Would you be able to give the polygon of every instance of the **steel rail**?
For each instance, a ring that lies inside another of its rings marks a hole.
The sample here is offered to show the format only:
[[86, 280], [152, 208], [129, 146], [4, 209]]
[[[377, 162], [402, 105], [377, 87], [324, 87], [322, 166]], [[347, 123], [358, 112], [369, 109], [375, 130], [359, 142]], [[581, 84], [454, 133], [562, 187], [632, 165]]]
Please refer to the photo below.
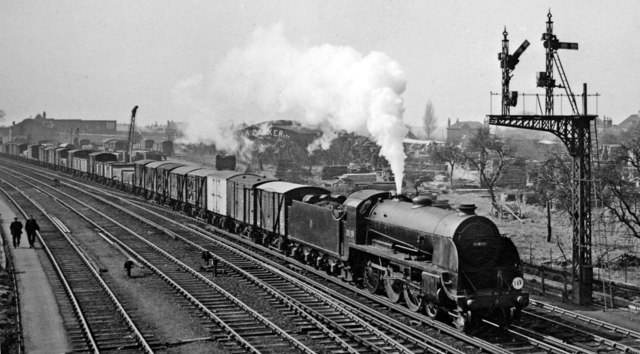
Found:
[[[100, 192], [101, 193], [106, 194], [104, 193], [107, 193], [102, 190], [101, 189], [90, 186], [88, 187], [91, 188]], [[74, 181], [74, 184], [81, 184], [79, 183]], [[137, 202], [133, 202], [129, 201], [129, 202], [134, 204]], [[184, 228], [190, 229], [192, 228], [188, 228], [186, 227]], [[164, 230], [167, 231], [169, 230]], [[129, 199], [128, 197], [127, 199]]]
[[[232, 263], [218, 256], [219, 261], [271, 294], [280, 298], [299, 313], [304, 315], [324, 332], [332, 336], [336, 341], [340, 341], [346, 349], [356, 354], [358, 351], [350, 346], [342, 339], [333, 333], [311, 314], [313, 314], [317, 317], [323, 317], [326, 321], [331, 323], [333, 327], [344, 333], [352, 332], [333, 320], [324, 316], [308, 306], [301, 303], [290, 296], [278, 290]], [[411, 353], [412, 351], [368, 324], [366, 322], [334, 304], [334, 301], [327, 298], [314, 289], [285, 274], [280, 271], [265, 264], [260, 264], [260, 266], [267, 268], [273, 273], [302, 288], [317, 298], [322, 298], [323, 301], [331, 303], [333, 308], [362, 326], [367, 328], [386, 343], [396, 342], [392, 346], [404, 353]], [[206, 251], [207, 249], [185, 238], [170, 230], [163, 230], [175, 239], [179, 239], [200, 251]], [[243, 253], [231, 248], [225, 247], [229, 251], [238, 256], [250, 261]], [[379, 352], [385, 352], [382, 348], [377, 347], [367, 343], [369, 347]], [[360, 336], [353, 334], [359, 342], [366, 343], [366, 339], [360, 338]], [[298, 302], [297, 306], [294, 302]]]
[[[265, 262], [273, 263], [263, 258], [259, 262], [246, 255], [249, 251], [253, 258], [261, 256], [247, 250], [238, 251], [236, 248], [225, 243], [221, 243], [217, 240], [212, 239], [210, 236], [188, 227], [181, 224], [175, 224], [180, 227], [205, 239], [210, 242], [214, 242], [218, 245], [223, 247], [228, 251], [249, 261], [257, 264], [262, 267], [268, 268], [271, 272], [280, 276], [290, 282], [295, 284], [300, 287], [304, 288], [308, 292], [312, 292], [315, 296], [332, 305], [333, 308], [339, 311], [353, 320], [368, 328], [376, 334], [387, 343], [397, 342], [375, 328], [368, 324], [362, 319], [356, 317], [353, 313], [353, 309], [346, 309], [345, 306], [339, 306], [336, 301], [317, 291], [318, 290], [285, 273], [279, 269]], [[218, 257], [220, 261], [229, 267], [246, 276], [250, 280], [255, 279], [255, 283], [261, 286], [262, 282], [250, 274], [231, 263]], [[168, 234], [174, 238], [179, 238], [183, 241], [203, 251], [207, 249], [181, 236], [174, 232], [164, 229]], [[409, 353], [412, 351], [399, 344], [390, 344], [400, 351]], [[162, 215], [156, 214], [156, 216], [166, 221], [175, 223], [175, 221]], [[273, 290], [289, 298], [289, 296], [273, 288]], [[451, 353], [463, 353], [455, 350], [450, 350]], [[430, 348], [436, 352], [443, 352], [435, 348]], [[125, 209], [122, 209], [122, 212], [133, 213]], [[311, 312], [315, 311], [302, 304]], [[334, 326], [343, 327], [335, 322]], [[440, 341], [441, 346], [448, 346]], [[122, 208], [114, 204], [114, 207]]]
[[[64, 237], [72, 247], [73, 249], [85, 263], [94, 277], [98, 282], [120, 314], [124, 319], [127, 326], [133, 333], [135, 339], [146, 353], [153, 353], [153, 350], [133, 321], [121, 303], [100, 275], [99, 270], [96, 270], [91, 261], [86, 255], [71, 239], [68, 235], [69, 230], [64, 230], [61, 224], [56, 223], [45, 209], [22, 191], [19, 190], [14, 186], [6, 182], [4, 182], [10, 185], [20, 193], [38, 209], [53, 223], [56, 228]], [[64, 205], [65, 203], [49, 193], [34, 185], [29, 183], [35, 188], [55, 199], [59, 203]], [[46, 245], [44, 239], [38, 231], [36, 233], [41, 244]], [[53, 256], [48, 247], [46, 247], [47, 255]], [[26, 218], [27, 214], [21, 209], [21, 211]]]
[[541, 301], [533, 300], [533, 299], [529, 301], [531, 304], [542, 308], [551, 312], [559, 313], [565, 316], [580, 320], [587, 323], [605, 328], [614, 332], [622, 334], [638, 339], [640, 339], [640, 332], [638, 332], [628, 329], [603, 321], [592, 318], [572, 311], [563, 309], [553, 305]]
[[[167, 258], [197, 278], [213, 288], [231, 301], [235, 303], [263, 323], [306, 353], [313, 353], [313, 351], [301, 343], [267, 319], [205, 277], [152, 243], [138, 235], [133, 231], [112, 218], [102, 213], [91, 206], [64, 192], [59, 192], [67, 197], [99, 214], [141, 241], [158, 253]], [[248, 349], [256, 353], [261, 353], [230, 327], [214, 313], [171, 279], [124, 243], [112, 235], [106, 230], [63, 201], [43, 190], [43, 192], [54, 198], [61, 204], [65, 206], [79, 215], [106, 234], [121, 247], [125, 249], [131, 254], [135, 255], [142, 263], [168, 283], [202, 311], [208, 315], [228, 331]], [[111, 202], [104, 200], [105, 204]], [[24, 176], [32, 179], [30, 176]]]
[[[556, 347], [559, 340], [555, 339], [553, 340], [549, 339], [551, 342], [556, 344], [555, 346], [547, 343], [547, 342], [532, 337], [532, 336], [517, 332], [511, 329], [507, 329], [507, 332], [515, 336], [523, 338], [529, 343], [535, 347], [545, 351], [549, 353], [566, 354], [576, 353], [576, 351], [567, 351], [563, 349]], [[500, 327], [498, 324], [492, 322], [485, 319], [483, 319], [483, 322], [500, 329]], [[564, 344], [560, 345], [566, 348]]]
[[[72, 290], [53, 255], [42, 237], [38, 237], [47, 255], [50, 259], [64, 287], [66, 293], [70, 300], [77, 317], [79, 318], [84, 333], [91, 348], [94, 353], [99, 353], [99, 350], [86, 319], [83, 314], [82, 310]], [[7, 197], [20, 211], [25, 216], [27, 215], [17, 203], [14, 198], [7, 193], [5, 189], [0, 187], [0, 189]], [[23, 193], [9, 183], [3, 180], [3, 182], [9, 185], [18, 191]]]
[[[371, 300], [381, 303], [386, 306], [438, 329], [458, 339], [493, 353], [497, 353], [506, 354], [511, 352], [479, 339], [468, 336], [443, 324], [430, 320], [411, 312], [405, 308], [388, 302], [383, 302], [374, 295], [346, 284], [340, 283], [340, 286], [347, 287], [362, 296], [366, 297]], [[243, 257], [249, 255], [257, 260], [262, 264], [268, 264], [281, 270], [286, 268], [258, 254], [247, 249], [243, 249], [242, 252], [235, 251], [235, 245], [227, 240], [221, 239], [214, 239], [209, 235], [188, 226], [177, 223], [177, 226], [217, 244], [221, 245]], [[340, 294], [315, 281], [296, 275], [296, 277], [312, 284], [316, 287], [344, 301], [352, 303], [347, 297]], [[316, 269], [296, 263], [296, 265], [306, 270], [333, 282], [337, 284], [337, 280], [333, 277], [326, 277]], [[217, 229], [217, 232], [223, 233], [253, 247], [259, 247], [259, 246], [225, 231]], [[131, 203], [148, 212], [149, 205], [142, 202], [134, 202], [126, 200], [127, 203]], [[451, 347], [435, 339], [430, 339], [432, 343], [441, 347]], [[182, 214], [169, 210], [164, 209], [159, 206], [151, 206], [166, 212], [178, 215]], [[157, 216], [167, 221], [175, 223], [175, 220], [161, 215]], [[411, 329], [414, 335], [418, 332], [416, 331], [396, 321], [398, 326]], [[370, 311], [370, 316], [379, 318], [380, 314], [376, 316], [374, 311]], [[378, 321], [395, 321], [387, 317]], [[360, 311], [367, 311], [365, 305], [359, 308]], [[282, 254], [273, 254], [278, 257], [282, 257]], [[263, 251], [271, 252], [268, 248]], [[258, 263], [250, 258], [246, 259]], [[420, 335], [422, 340], [426, 336]], [[285, 258], [286, 262], [292, 260]], [[389, 326], [390, 329], [396, 330], [396, 329]], [[353, 308], [349, 311], [354, 311]], [[453, 350], [454, 353], [458, 351]]]
[[[112, 195], [100, 188], [83, 184], [78, 182], [72, 179], [73, 185], [81, 185], [86, 188], [89, 188], [102, 194], [112, 196]], [[473, 338], [462, 338], [462, 340], [476, 342], [481, 342], [478, 344], [474, 343], [474, 345], [479, 346], [486, 346], [486, 342], [481, 341]], [[142, 204], [142, 202], [132, 201], [128, 200], [128, 197], [126, 201], [137, 206], [138, 207], [142, 207], [136, 204]], [[496, 347], [497, 348], [492, 348], [491, 352], [508, 352]], [[182, 226], [186, 229], [192, 230], [191, 228], [185, 227], [183, 224]], [[144, 206], [147, 208], [150, 206], [148, 204]], [[156, 207], [165, 211], [162, 207]], [[182, 215], [183, 214], [174, 213], [178, 215]], [[453, 333], [457, 334], [459, 333], [454, 331]], [[390, 306], [387, 303], [386, 306]], [[166, 219], [172, 221], [174, 220]], [[423, 322], [425, 320], [420, 320]], [[463, 336], [465, 335], [459, 334]], [[164, 230], [167, 231], [169, 230]]]
[[[358, 351], [324, 325], [318, 320], [308, 313], [314, 313], [319, 317], [324, 317], [326, 322], [331, 322], [334, 327], [339, 329], [344, 333], [351, 332], [343, 326], [323, 316], [307, 306], [303, 304], [295, 305], [296, 300], [258, 279], [254, 276], [242, 269], [222, 259], [219, 260], [235, 270], [260, 287], [287, 304], [292, 309], [312, 322], [324, 333], [330, 336], [350, 353], [358, 353]], [[151, 224], [174, 239], [178, 239], [201, 251], [205, 251], [206, 249], [165, 228], [158, 225], [142, 216], [97, 196], [92, 196], [122, 211], [146, 223]], [[406, 353], [410, 353], [410, 350], [401, 345], [397, 345], [396, 347]], [[386, 337], [384, 341], [394, 341], [383, 334], [378, 332], [380, 337]], [[384, 352], [383, 349], [370, 345], [370, 348], [374, 349], [379, 352]], [[365, 339], [359, 338], [360, 343], [366, 343]], [[236, 254], [242, 256], [242, 253], [233, 250]], [[166, 218], [165, 221], [173, 222], [173, 220]], [[363, 323], [362, 326], [369, 326]]]
[[589, 332], [578, 328], [572, 327], [568, 324], [553, 320], [531, 312], [523, 310], [523, 314], [546, 321], [551, 323], [557, 326], [564, 327], [572, 331], [581, 333], [586, 336], [592, 338], [593, 342], [601, 343], [618, 350], [628, 353], [640, 354], [640, 350], [604, 337]]
[[[514, 325], [511, 325], [512, 329], [508, 329], [509, 332], [517, 335], [524, 336], [532, 340], [535, 340], [541, 342], [552, 343], [563, 348], [554, 348], [554, 351], [561, 350], [561, 353], [575, 353], [594, 354], [598, 354], [598, 352], [593, 351], [571, 344], [570, 344], [563, 340], [555, 337], [543, 335], [540, 334], [528, 329]], [[533, 336], [538, 336], [542, 338], [542, 340], [534, 339]], [[519, 332], [523, 332], [530, 333], [527, 335]], [[569, 348], [570, 352], [563, 351]]]
[[[324, 317], [326, 321], [331, 322], [334, 328], [339, 329], [342, 333], [352, 332], [336, 322], [329, 319], [303, 304], [295, 305], [296, 300], [259, 280], [250, 274], [232, 264], [222, 260], [226, 264], [237, 271], [256, 284], [275, 296], [286, 302], [298, 313], [303, 315], [314, 323], [320, 329], [325, 333], [333, 337], [335, 341], [340, 342], [342, 347], [346, 349], [350, 352], [357, 352], [357, 350], [348, 345], [345, 341], [332, 332], [319, 321], [312, 317], [309, 313], [313, 313], [318, 317]], [[324, 301], [332, 304], [333, 308], [354, 321], [359, 322], [361, 326], [365, 327], [375, 334], [377, 338], [381, 339], [401, 352], [408, 353], [413, 352], [387, 335], [358, 318], [347, 310], [335, 304], [335, 300], [330, 301], [326, 296]], [[146, 223], [155, 224], [149, 220], [118, 205], [96, 196], [92, 196], [110, 205]], [[201, 251], [207, 250], [206, 249], [182, 237], [163, 227], [155, 226], [175, 239], [179, 238], [192, 246], [197, 248]], [[323, 297], [317, 291], [293, 278], [289, 278], [289, 282], [297, 282], [299, 287], [305, 287], [307, 292], [312, 292], [316, 294], [316, 297]], [[358, 341], [379, 352], [385, 352], [382, 348], [376, 347], [365, 339], [359, 337]], [[449, 352], [454, 353], [461, 353], [463, 352], [448, 350], [444, 352], [435, 348], [431, 348], [432, 352], [441, 353]], [[287, 276], [277, 269], [272, 268], [271, 271], [283, 277]], [[76, 202], [81, 203], [97, 212], [94, 208], [76, 199]], [[159, 215], [158, 216], [172, 223], [174, 221]], [[94, 187], [89, 187], [104, 194], [105, 192]], [[240, 252], [233, 250], [236, 254], [245, 257]], [[81, 192], [89, 194], [86, 190]], [[194, 232], [193, 228], [188, 230]], [[208, 237], [205, 234], [200, 236]]]
[[[185, 225], [177, 223], [176, 226], [180, 227], [199, 236], [217, 244], [234, 253], [252, 262], [261, 264], [261, 266], [268, 265], [274, 272], [291, 278], [289, 281], [294, 278], [287, 274], [282, 273], [284, 267], [258, 254], [247, 249], [239, 251], [235, 248], [233, 244], [225, 240], [214, 239], [209, 235]], [[451, 329], [456, 337], [481, 348], [487, 349], [493, 353], [499, 353], [506, 354], [510, 352], [483, 341], [471, 337], [467, 337], [461, 333]], [[314, 285], [311, 287], [305, 284], [301, 283], [304, 287], [322, 289], [325, 292], [329, 293], [343, 301], [353, 303], [348, 298], [334, 291], [319, 283], [313, 281], [305, 278], [305, 282], [309, 282]], [[425, 335], [420, 336], [417, 331], [399, 322], [389, 318], [382, 319], [378, 318], [378, 321], [388, 321], [390, 320], [400, 328], [404, 328], [410, 330], [414, 335], [418, 334], [423, 340]], [[442, 347], [450, 347], [450, 346], [434, 339], [432, 339], [435, 345]], [[175, 220], [158, 214], [157, 216], [169, 222], [175, 222]], [[307, 267], [306, 270], [322, 275], [315, 269]], [[325, 297], [325, 301], [334, 302], [336, 301], [321, 294], [318, 295]], [[365, 293], [359, 295], [371, 296], [371, 299], [377, 300], [372, 294]], [[448, 349], [444, 352], [459, 353], [459, 351]], [[349, 312], [355, 311], [352, 305], [350, 305]], [[140, 205], [135, 206], [144, 210], [144, 207]], [[220, 230], [218, 230], [230, 236], [233, 235]], [[182, 237], [174, 233], [171, 233], [175, 236], [182, 238]], [[379, 317], [374, 315], [370, 314], [372, 318]], [[440, 350], [436, 348], [431, 349], [439, 352]], [[363, 311], [363, 306], [357, 310]], [[193, 243], [190, 241], [185, 239], [185, 242]], [[392, 304], [384, 304], [388, 307]], [[424, 322], [424, 318], [419, 319]], [[354, 289], [358, 292], [360, 290]]]

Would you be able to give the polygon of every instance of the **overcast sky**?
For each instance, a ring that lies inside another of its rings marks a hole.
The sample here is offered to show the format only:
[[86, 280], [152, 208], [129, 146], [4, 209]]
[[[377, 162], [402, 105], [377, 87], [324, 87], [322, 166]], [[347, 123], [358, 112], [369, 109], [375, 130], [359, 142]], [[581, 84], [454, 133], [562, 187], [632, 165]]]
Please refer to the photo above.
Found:
[[[550, 7], [553, 15], [555, 33], [561, 41], [580, 43], [579, 51], [561, 51], [560, 55], [574, 92], [582, 93], [582, 83], [588, 83], [590, 93], [599, 93], [597, 114], [612, 117], [615, 124], [640, 110], [640, 1], [429, 1], [403, 0], [393, 1], [275, 0], [131, 1], [48, 0], [12, 1], [0, 1], [0, 108], [6, 112], [5, 122], [17, 121], [44, 111], [51, 117], [73, 119], [110, 119], [127, 122], [133, 105], [139, 105], [138, 120], [142, 124], [188, 119], [195, 109], [188, 104], [204, 106], [224, 99], [203, 97], [220, 91], [206, 88], [216, 84], [216, 72], [232, 50], [243, 51], [258, 31], [276, 28], [281, 41], [302, 51], [327, 44], [337, 47], [348, 47], [365, 57], [372, 52], [382, 52], [401, 69], [407, 87], [401, 95], [404, 100], [404, 122], [417, 125], [428, 101], [432, 101], [440, 125], [445, 125], [447, 118], [480, 121], [490, 112], [490, 92], [500, 92], [501, 76], [497, 55], [501, 48], [502, 31], [506, 25], [513, 52], [525, 38], [532, 42], [515, 71], [511, 84], [512, 90], [541, 93], [535, 86], [535, 72], [544, 70], [544, 49], [540, 40]], [[206, 82], [198, 92], [185, 93], [180, 90], [194, 80]], [[497, 114], [499, 97], [494, 97], [493, 112]], [[212, 113], [211, 119], [235, 119]], [[533, 101], [526, 101], [526, 110], [534, 110]], [[522, 112], [521, 104], [511, 112]], [[590, 113], [596, 113], [593, 100]]]

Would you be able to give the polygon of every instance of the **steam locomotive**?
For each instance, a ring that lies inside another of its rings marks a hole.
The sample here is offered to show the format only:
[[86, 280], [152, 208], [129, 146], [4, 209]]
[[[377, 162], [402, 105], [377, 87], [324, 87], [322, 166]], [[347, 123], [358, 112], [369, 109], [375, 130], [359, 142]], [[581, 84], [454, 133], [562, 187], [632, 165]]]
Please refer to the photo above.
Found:
[[[507, 326], [529, 302], [528, 293], [522, 291], [524, 282], [521, 261], [515, 245], [508, 238], [501, 236], [495, 224], [486, 217], [475, 215], [475, 205], [460, 205], [458, 210], [450, 210], [425, 197], [410, 198], [378, 190], [361, 190], [346, 197], [333, 195], [324, 188], [287, 182], [252, 174], [211, 169], [176, 160], [140, 160], [120, 168], [127, 171], [127, 178], [102, 172], [100, 166], [119, 163], [100, 161], [89, 154], [77, 154], [74, 164], [69, 164], [62, 158], [46, 158], [44, 153], [38, 160], [40, 164], [74, 173], [75, 166], [85, 166], [83, 176], [114, 185], [181, 210], [190, 215], [201, 218], [217, 227], [250, 238], [263, 245], [274, 248], [297, 260], [337, 277], [360, 284], [374, 294], [385, 294], [389, 301], [403, 303], [413, 311], [426, 313], [429, 318], [450, 321], [461, 330], [470, 330], [483, 318], [491, 318]], [[34, 160], [32, 155], [4, 146], [4, 153]], [[53, 149], [51, 154], [61, 154], [63, 150]], [[115, 185], [109, 178], [119, 178]]]
[[288, 253], [300, 260], [350, 280], [359, 280], [372, 293], [385, 293], [391, 302], [403, 301], [413, 311], [424, 311], [431, 319], [452, 320], [454, 325], [462, 330], [473, 329], [482, 318], [491, 318], [507, 326], [529, 302], [528, 294], [522, 291], [524, 283], [520, 257], [514, 244], [508, 238], [501, 236], [495, 224], [487, 218], [475, 214], [475, 205], [461, 205], [457, 212], [432, 205], [432, 201], [425, 197], [408, 198], [374, 190], [364, 190], [351, 194], [342, 204], [336, 203], [328, 207], [319, 206], [312, 196], [300, 202], [294, 201], [289, 211]]

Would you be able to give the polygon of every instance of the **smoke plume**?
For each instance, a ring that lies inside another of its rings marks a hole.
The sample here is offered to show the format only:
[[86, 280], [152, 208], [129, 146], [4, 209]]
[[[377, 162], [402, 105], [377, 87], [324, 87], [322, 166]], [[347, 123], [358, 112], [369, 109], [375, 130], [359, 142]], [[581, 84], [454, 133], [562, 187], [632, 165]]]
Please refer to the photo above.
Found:
[[389, 162], [396, 179], [396, 185], [399, 193], [404, 173], [404, 154], [402, 140], [408, 131], [402, 120], [404, 108], [401, 96], [406, 86], [404, 75], [398, 64], [382, 52], [371, 52], [365, 56], [350, 47], [325, 44], [319, 46], [305, 47], [295, 46], [283, 36], [283, 25], [277, 24], [269, 28], [255, 30], [246, 46], [231, 50], [207, 78], [200, 76], [183, 81], [173, 93], [193, 109], [192, 115], [201, 118], [186, 132], [190, 139], [213, 141], [218, 147], [233, 150], [242, 149], [239, 143], [230, 141], [235, 135], [227, 133], [232, 127], [277, 119], [286, 119], [298, 121], [308, 126], [319, 128], [324, 134], [308, 148], [327, 148], [340, 130], [370, 137], [381, 147], [381, 153]]

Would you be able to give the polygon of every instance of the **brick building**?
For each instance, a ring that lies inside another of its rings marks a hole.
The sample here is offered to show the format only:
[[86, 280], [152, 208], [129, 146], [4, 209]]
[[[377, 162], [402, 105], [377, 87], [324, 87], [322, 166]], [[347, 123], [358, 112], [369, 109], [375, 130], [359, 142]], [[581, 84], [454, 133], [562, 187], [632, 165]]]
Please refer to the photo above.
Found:
[[14, 122], [12, 126], [2, 128], [0, 132], [3, 136], [3, 140], [23, 141], [29, 144], [46, 143], [46, 142], [55, 143], [69, 142], [77, 129], [80, 134], [116, 134], [116, 120], [90, 120], [68, 119], [59, 119], [47, 118], [45, 111], [34, 118], [28, 118], [18, 123]]
[[464, 147], [468, 143], [469, 139], [476, 133], [478, 129], [484, 126], [482, 123], [473, 121], [461, 121], [457, 120], [455, 124], [451, 124], [451, 122], [449, 119], [447, 129], [447, 137], [446, 142], [447, 144], [458, 145], [462, 144]]

